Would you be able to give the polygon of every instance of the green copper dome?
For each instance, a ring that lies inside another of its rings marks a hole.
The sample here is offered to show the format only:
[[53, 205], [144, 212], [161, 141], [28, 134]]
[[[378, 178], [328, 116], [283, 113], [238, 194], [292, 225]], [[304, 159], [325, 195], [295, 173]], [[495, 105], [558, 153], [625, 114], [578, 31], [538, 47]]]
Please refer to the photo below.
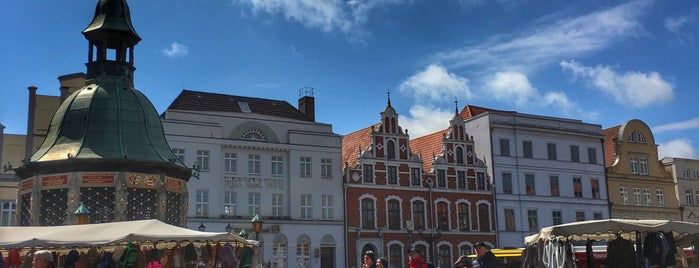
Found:
[[31, 161], [49, 161], [67, 159], [123, 159], [152, 162], [174, 162], [176, 157], [172, 152], [166, 140], [160, 119], [153, 105], [140, 91], [126, 86], [118, 80], [102, 81], [98, 84], [90, 84], [75, 92], [64, 101], [52, 119], [46, 139], [39, 150], [32, 156]]

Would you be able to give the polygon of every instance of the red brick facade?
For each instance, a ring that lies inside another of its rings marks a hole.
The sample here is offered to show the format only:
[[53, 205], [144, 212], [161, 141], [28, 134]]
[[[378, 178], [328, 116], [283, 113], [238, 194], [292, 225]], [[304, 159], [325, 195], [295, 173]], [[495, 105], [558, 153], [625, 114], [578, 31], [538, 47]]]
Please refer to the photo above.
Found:
[[[425, 257], [441, 267], [450, 267], [460, 254], [470, 253], [472, 244], [482, 241], [495, 245], [495, 221], [493, 195], [484, 162], [476, 158], [474, 151], [475, 145], [465, 129], [462, 118], [456, 113], [452, 120], [444, 124], [449, 128], [412, 140], [399, 124], [397, 115], [389, 101], [378, 124], [357, 131], [343, 137], [343, 156], [346, 192], [347, 256], [349, 267], [361, 267], [361, 254], [367, 250], [373, 250], [377, 257], [386, 257], [395, 268], [407, 266], [406, 250], [412, 245], [422, 250]], [[409, 230], [411, 221], [414, 228]]]

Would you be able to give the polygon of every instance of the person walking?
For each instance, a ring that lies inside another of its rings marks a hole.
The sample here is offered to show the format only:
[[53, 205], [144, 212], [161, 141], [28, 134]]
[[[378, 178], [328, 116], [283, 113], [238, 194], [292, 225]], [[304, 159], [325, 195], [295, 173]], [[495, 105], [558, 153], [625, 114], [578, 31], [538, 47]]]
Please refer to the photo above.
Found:
[[476, 250], [477, 260], [480, 268], [503, 268], [503, 265], [500, 259], [499, 259], [491, 252], [486, 244], [482, 242], [479, 242], [474, 245], [475, 252]]

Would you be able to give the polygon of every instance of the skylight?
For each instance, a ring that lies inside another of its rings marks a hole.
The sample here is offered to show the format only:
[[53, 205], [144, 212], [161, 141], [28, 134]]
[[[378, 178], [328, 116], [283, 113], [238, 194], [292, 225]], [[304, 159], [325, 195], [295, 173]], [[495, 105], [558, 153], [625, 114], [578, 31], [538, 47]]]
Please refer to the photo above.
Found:
[[242, 112], [247, 113], [251, 113], [251, 111], [247, 102], [245, 102], [239, 101], [238, 104]]

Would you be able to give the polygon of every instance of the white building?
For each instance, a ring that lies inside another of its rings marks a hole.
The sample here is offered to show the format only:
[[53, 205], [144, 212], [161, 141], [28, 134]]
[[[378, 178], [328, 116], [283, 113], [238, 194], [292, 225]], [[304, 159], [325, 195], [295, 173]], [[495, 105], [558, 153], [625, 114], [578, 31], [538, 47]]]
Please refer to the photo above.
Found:
[[680, 212], [682, 213], [681, 220], [686, 221], [699, 223], [699, 159], [691, 159], [671, 157], [664, 157], [661, 161], [665, 167], [665, 170], [672, 173], [675, 183], [675, 191], [676, 197], [679, 201], [680, 205]]
[[162, 121], [169, 144], [176, 154], [188, 165], [198, 164], [199, 179], [190, 179], [187, 185], [189, 193], [188, 228], [195, 229], [201, 226], [207, 231], [225, 231], [228, 225], [237, 233], [243, 228], [250, 234], [249, 239], [256, 239], [251, 226], [251, 218], [258, 214], [264, 218], [264, 227], [258, 238], [263, 244], [263, 252], [259, 258], [270, 267], [341, 267], [345, 264], [342, 172], [341, 174], [341, 137], [332, 132], [332, 125], [315, 122], [314, 97], [307, 95], [301, 96], [298, 109], [283, 101], [183, 90], [163, 114]]
[[475, 143], [477, 156], [487, 161], [488, 175], [495, 186], [495, 203], [498, 226], [498, 247], [521, 247], [526, 236], [536, 233], [543, 227], [577, 221], [609, 218], [609, 212], [603, 153], [601, 126], [576, 120], [524, 114], [508, 111], [500, 111], [472, 106], [467, 106], [460, 112], [464, 119], [467, 133], [472, 136]]

